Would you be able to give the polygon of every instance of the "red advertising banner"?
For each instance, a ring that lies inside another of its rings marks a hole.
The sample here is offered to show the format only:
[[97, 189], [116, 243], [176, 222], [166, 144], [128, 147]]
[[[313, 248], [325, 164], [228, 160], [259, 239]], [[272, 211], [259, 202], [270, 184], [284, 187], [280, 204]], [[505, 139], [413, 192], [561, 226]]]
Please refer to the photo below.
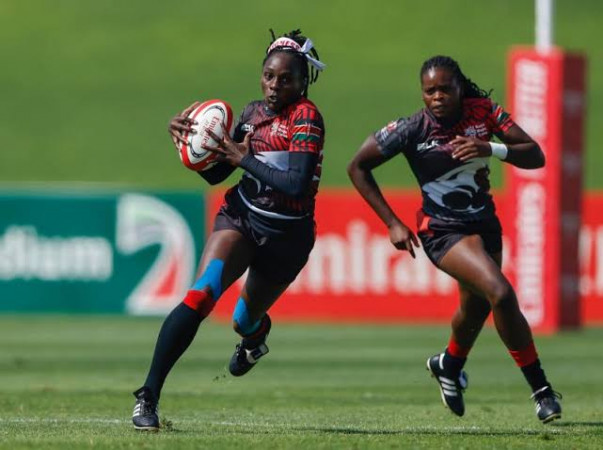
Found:
[[516, 122], [539, 143], [546, 157], [546, 167], [536, 170], [524, 170], [509, 166], [507, 179], [510, 211], [515, 220], [507, 230], [513, 243], [511, 252], [516, 264], [516, 289], [523, 311], [531, 325], [539, 331], [551, 332], [563, 327], [577, 327], [580, 323], [580, 304], [578, 255], [582, 197], [582, 163], [585, 78], [585, 59], [580, 55], [567, 54], [555, 48], [544, 54], [530, 48], [518, 48], [511, 51], [509, 65], [509, 97], [508, 106]]
[[[458, 304], [456, 281], [434, 267], [420, 249], [415, 260], [408, 253], [396, 250], [391, 244], [386, 230], [374, 213], [356, 193], [350, 190], [330, 190], [322, 189], [316, 199], [317, 241], [308, 263], [298, 278], [272, 308], [271, 314], [276, 320], [307, 321], [393, 322], [448, 322]], [[585, 212], [579, 246], [580, 252], [582, 306], [582, 318], [585, 323], [603, 323], [603, 196], [593, 194], [586, 197], [584, 207]], [[421, 202], [418, 190], [385, 193], [388, 199], [403, 221], [415, 228], [415, 213]], [[213, 313], [217, 319], [229, 320], [242, 285], [242, 280], [224, 293]], [[509, 230], [515, 219], [508, 211], [507, 194], [498, 193], [495, 198], [504, 230]], [[209, 219], [211, 222], [222, 201], [222, 193], [214, 192], [209, 199]], [[516, 277], [516, 262], [505, 253], [503, 269], [513, 283]], [[504, 245], [506, 251], [514, 246], [511, 238], [505, 234]]]

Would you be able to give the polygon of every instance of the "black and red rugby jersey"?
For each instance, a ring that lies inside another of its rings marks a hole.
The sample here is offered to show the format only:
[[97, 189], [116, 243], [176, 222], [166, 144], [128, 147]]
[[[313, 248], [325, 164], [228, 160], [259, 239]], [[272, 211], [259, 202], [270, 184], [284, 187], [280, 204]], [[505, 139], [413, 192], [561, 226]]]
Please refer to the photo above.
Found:
[[292, 218], [308, 216], [314, 214], [315, 199], [320, 181], [325, 128], [322, 117], [317, 108], [310, 100], [303, 98], [278, 113], [271, 111], [263, 101], [253, 101], [244, 108], [234, 132], [234, 140], [241, 142], [248, 131], [253, 131], [250, 146], [255, 158], [272, 168], [285, 171], [289, 168], [289, 153], [294, 152], [310, 152], [318, 155], [317, 162], [310, 187], [303, 195], [295, 197], [277, 191], [246, 171], [237, 185], [232, 188], [230, 192], [237, 190], [245, 203], [254, 211], [272, 217]]
[[489, 142], [494, 134], [498, 136], [515, 124], [508, 113], [488, 98], [468, 98], [463, 101], [463, 114], [459, 121], [449, 126], [439, 123], [428, 109], [424, 108], [408, 118], [401, 118], [390, 123], [375, 133], [379, 149], [386, 156], [390, 157], [398, 153], [403, 153], [421, 187], [423, 202], [422, 210], [429, 216], [445, 220], [464, 222], [472, 222], [494, 217], [495, 209], [490, 192], [488, 157], [476, 158], [463, 162], [453, 159], [451, 155], [453, 147], [448, 143], [457, 136], [472, 136]]

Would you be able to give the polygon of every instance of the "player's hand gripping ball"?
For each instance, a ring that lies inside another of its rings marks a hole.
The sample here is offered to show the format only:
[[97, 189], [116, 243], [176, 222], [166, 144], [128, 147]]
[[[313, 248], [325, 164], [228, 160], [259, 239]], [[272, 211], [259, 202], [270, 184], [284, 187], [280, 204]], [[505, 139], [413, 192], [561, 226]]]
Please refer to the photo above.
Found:
[[201, 171], [209, 169], [216, 164], [217, 154], [208, 150], [204, 147], [216, 147], [219, 143], [207, 133], [209, 129], [218, 139], [222, 139], [225, 131], [231, 135], [233, 124], [233, 115], [231, 107], [227, 102], [220, 100], [209, 100], [201, 104], [195, 108], [189, 113], [188, 118], [195, 133], [186, 132], [183, 134], [184, 142], [179, 142], [178, 146], [181, 160], [186, 167], [195, 171]]

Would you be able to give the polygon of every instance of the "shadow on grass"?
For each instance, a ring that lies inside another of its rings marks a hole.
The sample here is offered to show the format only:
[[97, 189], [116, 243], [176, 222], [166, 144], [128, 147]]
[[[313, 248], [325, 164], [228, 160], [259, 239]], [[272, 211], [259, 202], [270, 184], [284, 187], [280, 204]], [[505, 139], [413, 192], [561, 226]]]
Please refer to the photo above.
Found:
[[603, 422], [599, 421], [591, 421], [593, 422], [585, 421], [566, 421], [562, 422], [556, 423], [553, 425], [556, 427], [571, 427], [575, 426], [588, 427], [592, 427], [603, 428]]

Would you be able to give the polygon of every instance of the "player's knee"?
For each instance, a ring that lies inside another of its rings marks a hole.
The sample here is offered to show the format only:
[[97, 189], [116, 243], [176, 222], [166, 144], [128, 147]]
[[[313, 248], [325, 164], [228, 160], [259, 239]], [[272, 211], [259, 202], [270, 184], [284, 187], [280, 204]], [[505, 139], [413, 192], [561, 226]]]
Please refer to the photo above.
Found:
[[207, 317], [211, 312], [222, 293], [221, 281], [223, 268], [224, 264], [222, 260], [216, 259], [212, 259], [209, 263], [203, 273], [195, 283], [192, 288], [188, 291], [183, 303], [198, 312], [201, 317]]
[[235, 332], [244, 337], [252, 334], [257, 331], [261, 324], [261, 320], [257, 320], [253, 321], [250, 316], [245, 300], [243, 298], [239, 298], [233, 313], [233, 328]]
[[206, 317], [210, 314], [214, 307], [216, 302], [215, 302], [210, 294], [207, 290], [202, 290], [200, 291], [192, 289], [187, 292], [187, 293], [183, 301], [184, 304], [190, 308], [196, 311], [202, 319]]
[[463, 306], [462, 307], [464, 315], [469, 319], [475, 322], [481, 323], [485, 321], [489, 315], [492, 309], [489, 301], [481, 297], [474, 297], [471, 302]]
[[487, 298], [492, 308], [507, 308], [511, 306], [515, 303], [515, 298], [512, 286], [510, 284], [506, 279], [502, 279], [500, 280], [495, 280], [489, 284], [487, 294]]
[[217, 259], [212, 259], [208, 264], [202, 274], [191, 289], [200, 291], [209, 289], [209, 290], [214, 301], [217, 301], [220, 297], [222, 293], [222, 276], [224, 265], [224, 261]]

